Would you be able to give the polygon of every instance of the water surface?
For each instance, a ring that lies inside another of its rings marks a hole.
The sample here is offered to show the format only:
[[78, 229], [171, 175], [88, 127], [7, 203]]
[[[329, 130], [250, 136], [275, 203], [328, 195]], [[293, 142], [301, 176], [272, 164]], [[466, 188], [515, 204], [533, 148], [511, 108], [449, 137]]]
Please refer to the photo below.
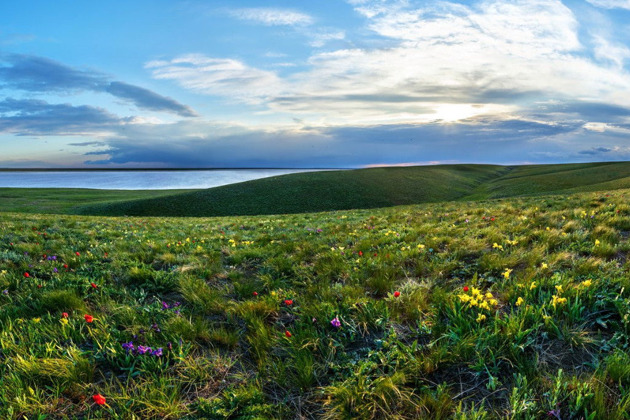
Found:
[[0, 187], [25, 188], [82, 188], [128, 190], [190, 189], [203, 189], [273, 176], [302, 172], [311, 172], [316, 170], [310, 169], [240, 169], [236, 170], [180, 170], [158, 171], [154, 170], [130, 171], [18, 171], [0, 172]]

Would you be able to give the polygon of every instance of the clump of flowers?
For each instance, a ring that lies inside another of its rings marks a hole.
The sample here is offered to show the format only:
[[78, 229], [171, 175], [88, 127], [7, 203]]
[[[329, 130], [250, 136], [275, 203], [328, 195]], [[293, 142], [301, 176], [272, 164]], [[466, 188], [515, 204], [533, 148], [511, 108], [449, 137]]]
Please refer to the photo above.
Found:
[[482, 293], [482, 291], [475, 287], [471, 287], [473, 288], [469, 288], [470, 293], [466, 292], [462, 294], [458, 295], [459, 299], [465, 306], [469, 308], [473, 308], [477, 307], [486, 310], [490, 310], [494, 307], [498, 306], [498, 302], [491, 292]]
[[126, 343], [122, 343], [122, 347], [128, 354], [143, 355], [148, 355], [156, 357], [161, 357], [163, 354], [163, 348], [161, 347], [154, 349], [148, 346], [138, 345], [136, 349], [132, 341]]
[[557, 306], [561, 306], [567, 303], [567, 299], [566, 298], [559, 296], [563, 293], [563, 289], [562, 285], [557, 285], [555, 286], [557, 293], [557, 294], [552, 295], [552, 299], [551, 304], [555, 310]]

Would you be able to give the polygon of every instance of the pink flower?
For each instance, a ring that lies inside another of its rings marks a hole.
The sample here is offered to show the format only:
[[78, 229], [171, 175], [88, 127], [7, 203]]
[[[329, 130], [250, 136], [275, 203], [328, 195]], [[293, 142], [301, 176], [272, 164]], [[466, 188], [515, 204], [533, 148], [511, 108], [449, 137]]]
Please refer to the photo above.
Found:
[[330, 322], [333, 327], [338, 328], [341, 326], [341, 323], [337, 316], [330, 321]]

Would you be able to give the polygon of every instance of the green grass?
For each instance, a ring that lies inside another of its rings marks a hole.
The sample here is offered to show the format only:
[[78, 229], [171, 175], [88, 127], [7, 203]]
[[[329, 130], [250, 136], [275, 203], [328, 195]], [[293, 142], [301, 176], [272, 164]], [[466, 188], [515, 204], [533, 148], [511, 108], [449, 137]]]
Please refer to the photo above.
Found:
[[452, 201], [465, 201], [546, 194], [560, 194], [630, 188], [630, 162], [609, 162], [578, 164], [510, 166], [480, 165], [444, 165], [417, 167], [363, 169], [348, 171], [330, 171], [285, 175], [203, 190], [129, 191], [74, 189], [0, 189], [0, 211], [59, 214], [73, 214], [111, 216], [159, 216], [190, 217], [305, 213], [309, 212], [386, 207], [400, 205]]
[[630, 188], [630, 162], [602, 163], [516, 166], [508, 167], [488, 165], [445, 165], [418, 167], [368, 169], [294, 174], [252, 181], [204, 190], [153, 198], [85, 206], [73, 209], [75, 214], [119, 216], [213, 216], [281, 214], [384, 207], [400, 205], [459, 200], [463, 201], [531, 195], [552, 194]]
[[56, 214], [65, 214], [72, 213], [75, 208], [86, 204], [111, 203], [136, 199], [146, 199], [181, 193], [181, 190], [147, 190], [139, 191], [117, 190], [74, 189], [64, 188], [0, 188], [0, 211], [11, 212]]
[[[261, 418], [371, 419], [382, 418], [528, 419], [533, 418], [605, 419], [627, 418], [630, 407], [630, 260], [630, 189], [612, 191], [440, 203], [332, 212], [211, 218], [165, 218], [101, 217], [0, 213], [0, 419], [66, 418], [71, 419], [125, 418], [210, 419]], [[515, 169], [502, 175], [508, 185], [516, 185]], [[105, 396], [106, 404], [96, 405], [93, 395]], [[133, 341], [134, 351], [122, 348]], [[339, 319], [339, 329], [330, 322]]]

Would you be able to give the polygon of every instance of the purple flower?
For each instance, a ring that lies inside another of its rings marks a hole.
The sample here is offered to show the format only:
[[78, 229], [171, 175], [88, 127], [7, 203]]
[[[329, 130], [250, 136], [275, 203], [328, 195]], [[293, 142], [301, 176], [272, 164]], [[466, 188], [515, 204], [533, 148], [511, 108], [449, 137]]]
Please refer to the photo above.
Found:
[[160, 357], [163, 355], [163, 350], [161, 347], [155, 350], [151, 353], [153, 356]]
[[131, 341], [127, 343], [122, 343], [122, 348], [126, 350], [127, 352], [127, 353], [134, 350], [134, 346], [132, 341]]
[[8, 295], [9, 293], [8, 289], [4, 289], [2, 293], [5, 295]]
[[53, 269], [54, 273], [57, 273], [58, 271], [58, 270], [55, 266]]
[[163, 301], [162, 304], [162, 310], [166, 310], [170, 308], [170, 305], [166, 302]]
[[167, 347], [169, 350], [172, 350], [172, 343], [170, 342], [168, 342]]
[[153, 323], [152, 328], [154, 331], [159, 333], [160, 331], [161, 333], [161, 330], [157, 324], [154, 324]]
[[142, 355], [146, 353], [151, 351], [151, 348], [147, 346], [145, 346], [139, 345], [137, 349], [138, 354], [140, 354]]
[[335, 318], [330, 321], [331, 325], [336, 328], [339, 328], [341, 325], [341, 323], [337, 316]]

